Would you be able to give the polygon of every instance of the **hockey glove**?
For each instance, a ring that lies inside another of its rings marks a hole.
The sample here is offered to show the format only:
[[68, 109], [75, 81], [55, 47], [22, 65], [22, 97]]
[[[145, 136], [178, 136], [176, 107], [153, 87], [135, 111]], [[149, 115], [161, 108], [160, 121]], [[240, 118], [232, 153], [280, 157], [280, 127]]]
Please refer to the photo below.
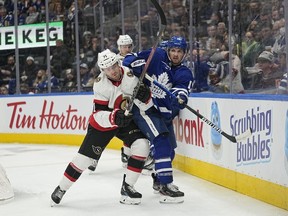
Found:
[[115, 114], [114, 115], [114, 123], [119, 127], [125, 127], [129, 125], [132, 120], [133, 119], [132, 114], [128, 114], [126, 117], [125, 112], [124, 110], [116, 110]]
[[150, 88], [143, 83], [141, 83], [139, 89], [137, 93], [136, 98], [142, 102], [145, 103], [150, 99], [151, 95]]
[[183, 93], [180, 92], [177, 96], [178, 101], [180, 109], [184, 109], [186, 104], [187, 104], [188, 100], [187, 95]]

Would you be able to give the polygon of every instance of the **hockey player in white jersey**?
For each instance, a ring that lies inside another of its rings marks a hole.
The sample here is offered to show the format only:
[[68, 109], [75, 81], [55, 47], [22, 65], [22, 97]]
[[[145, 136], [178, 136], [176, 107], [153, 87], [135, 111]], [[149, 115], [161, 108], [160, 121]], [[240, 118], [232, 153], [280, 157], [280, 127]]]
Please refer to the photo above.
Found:
[[[119, 52], [117, 55], [117, 57], [119, 61], [120, 64], [122, 64], [122, 61], [127, 54], [132, 53], [134, 47], [133, 43], [133, 39], [128, 35], [127, 34], [123, 35], [119, 35], [119, 37], [117, 41], [117, 44]], [[129, 147], [124, 143], [123, 147], [121, 147], [121, 157], [122, 165], [124, 168], [127, 167], [128, 158], [131, 154], [131, 151]], [[94, 160], [90, 166], [88, 168], [91, 172], [89, 173], [93, 174], [96, 169], [98, 162], [97, 160]]]
[[[78, 180], [81, 175], [91, 164], [93, 160], [98, 160], [108, 144], [113, 137], [117, 137], [125, 143], [131, 148], [131, 155], [128, 160], [127, 164], [126, 172], [123, 177], [123, 182], [121, 188], [121, 194], [120, 203], [127, 204], [139, 204], [143, 195], [135, 190], [134, 186], [142, 170], [145, 160], [149, 153], [149, 145], [148, 141], [132, 120], [132, 115], [125, 115], [124, 109], [129, 98], [132, 94], [134, 88], [138, 82], [138, 78], [126, 67], [121, 66], [115, 53], [106, 50], [98, 54], [98, 65], [101, 71], [94, 83], [93, 89], [94, 93], [94, 112], [90, 115], [88, 129], [85, 137], [76, 155], [68, 165], [59, 184], [55, 189], [51, 196], [52, 201], [51, 205], [59, 204], [67, 190]], [[144, 89], [144, 91], [140, 90], [135, 101], [139, 100], [145, 103], [151, 96], [150, 90]]]
[[130, 53], [132, 53], [134, 47], [133, 43], [133, 39], [128, 35], [127, 34], [125, 35], [119, 35], [119, 37], [117, 41], [117, 44], [119, 52], [117, 55], [119, 60], [122, 62], [126, 55]]

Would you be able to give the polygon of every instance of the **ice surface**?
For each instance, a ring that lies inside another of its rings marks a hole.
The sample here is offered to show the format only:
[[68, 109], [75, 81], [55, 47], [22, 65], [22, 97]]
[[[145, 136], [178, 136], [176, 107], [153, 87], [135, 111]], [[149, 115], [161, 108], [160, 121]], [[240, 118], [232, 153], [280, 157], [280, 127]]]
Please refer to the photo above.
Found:
[[288, 216], [288, 211], [281, 209], [214, 184], [177, 170], [174, 170], [174, 183], [179, 186], [181, 190], [185, 192], [185, 201], [181, 204], [160, 204], [158, 200], [158, 195], [153, 193], [152, 186], [152, 178], [147, 175], [141, 175], [135, 187], [143, 196], [141, 204], [136, 206], [124, 205], [119, 203], [120, 191], [124, 169], [122, 166], [120, 158], [120, 151], [108, 149], [104, 152], [95, 173], [91, 175], [88, 170], [84, 172], [80, 178], [64, 196], [60, 205], [50, 207], [50, 196], [54, 189], [58, 184], [67, 165], [78, 151], [78, 147], [72, 146], [46, 145], [22, 144], [0, 144], [0, 163], [5, 168], [15, 193], [15, 197], [13, 201], [0, 205], [0, 215], [19, 216], [87, 216], [95, 215], [102, 216], [115, 216], [119, 215], [128, 216], [150, 216], [158, 215], [169, 216], [187, 216], [191, 215], [198, 216], [277, 216]]

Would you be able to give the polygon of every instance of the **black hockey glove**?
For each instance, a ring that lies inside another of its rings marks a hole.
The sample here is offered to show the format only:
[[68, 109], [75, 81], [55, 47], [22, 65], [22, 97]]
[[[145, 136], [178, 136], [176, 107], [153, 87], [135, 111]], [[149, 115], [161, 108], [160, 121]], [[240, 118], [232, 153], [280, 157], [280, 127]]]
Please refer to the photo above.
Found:
[[136, 97], [137, 99], [144, 103], [146, 103], [150, 98], [151, 97], [150, 88], [143, 83], [141, 83], [138, 91]]
[[125, 127], [129, 125], [132, 120], [133, 119], [132, 114], [128, 114], [126, 117], [125, 112], [126, 111], [121, 110], [117, 110], [114, 116], [115, 116], [115, 120], [114, 121], [117, 126], [118, 124], [118, 127]]

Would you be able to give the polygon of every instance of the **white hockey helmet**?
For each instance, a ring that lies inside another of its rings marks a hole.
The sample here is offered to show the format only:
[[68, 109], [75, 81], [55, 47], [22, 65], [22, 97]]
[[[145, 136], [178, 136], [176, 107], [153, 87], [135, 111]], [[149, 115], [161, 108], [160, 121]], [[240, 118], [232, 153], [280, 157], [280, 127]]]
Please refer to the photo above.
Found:
[[133, 45], [133, 41], [131, 37], [128, 35], [119, 35], [119, 37], [117, 41], [117, 45], [119, 46], [122, 45], [131, 45], [129, 44]]
[[118, 62], [118, 58], [116, 54], [108, 49], [105, 50], [98, 54], [98, 59], [97, 63], [100, 69], [101, 70], [102, 70], [109, 67], [113, 66], [114, 64]]

